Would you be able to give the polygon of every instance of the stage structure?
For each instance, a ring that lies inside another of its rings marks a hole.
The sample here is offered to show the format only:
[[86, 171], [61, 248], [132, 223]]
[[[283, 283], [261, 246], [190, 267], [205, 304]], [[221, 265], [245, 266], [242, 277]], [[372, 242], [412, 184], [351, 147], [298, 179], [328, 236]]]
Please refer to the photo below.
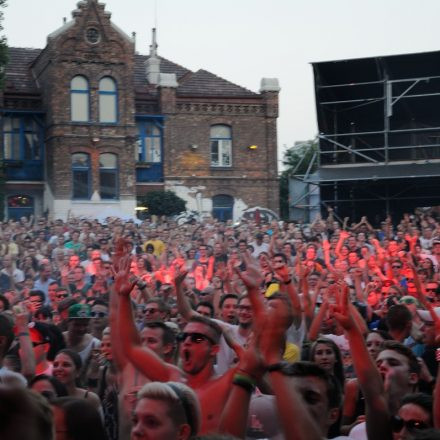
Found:
[[329, 205], [333, 207], [340, 218], [348, 216], [353, 220], [359, 220], [362, 215], [368, 215], [371, 221], [376, 221], [388, 214], [396, 218], [404, 212], [408, 212], [420, 207], [440, 205], [440, 52], [421, 53], [313, 63], [319, 136], [318, 172], [311, 175], [302, 176], [303, 181], [311, 185], [319, 185], [322, 211]]

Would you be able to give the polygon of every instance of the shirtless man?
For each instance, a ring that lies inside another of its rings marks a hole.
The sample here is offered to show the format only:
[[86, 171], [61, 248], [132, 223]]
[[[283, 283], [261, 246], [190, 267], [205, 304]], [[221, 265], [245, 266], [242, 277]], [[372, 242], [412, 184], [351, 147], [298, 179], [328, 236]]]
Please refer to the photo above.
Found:
[[[141, 345], [134, 322], [130, 297], [130, 293], [134, 285], [129, 278], [130, 259], [122, 257], [116, 266], [117, 272], [115, 289], [119, 296], [119, 321], [121, 341], [124, 352], [130, 362], [144, 375], [150, 380], [163, 382], [172, 381], [186, 382], [198, 395], [202, 409], [202, 419], [201, 434], [217, 430], [221, 412], [229, 393], [229, 388], [234, 370], [232, 369], [219, 378], [214, 378], [214, 365], [215, 357], [219, 349], [219, 342], [221, 331], [217, 324], [203, 317], [195, 317], [186, 325], [183, 332], [180, 336], [179, 354], [182, 361], [182, 370], [171, 364], [165, 362], [150, 349]], [[121, 248], [121, 243], [117, 252], [125, 255]]]

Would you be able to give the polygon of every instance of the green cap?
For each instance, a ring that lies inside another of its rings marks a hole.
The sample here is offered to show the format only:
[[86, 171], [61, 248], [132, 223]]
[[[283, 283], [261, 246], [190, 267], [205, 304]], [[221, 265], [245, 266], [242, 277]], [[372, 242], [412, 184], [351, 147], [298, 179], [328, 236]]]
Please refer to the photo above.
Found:
[[85, 304], [75, 304], [71, 306], [70, 306], [68, 310], [68, 318], [70, 319], [74, 319], [91, 318], [91, 310], [89, 305]]

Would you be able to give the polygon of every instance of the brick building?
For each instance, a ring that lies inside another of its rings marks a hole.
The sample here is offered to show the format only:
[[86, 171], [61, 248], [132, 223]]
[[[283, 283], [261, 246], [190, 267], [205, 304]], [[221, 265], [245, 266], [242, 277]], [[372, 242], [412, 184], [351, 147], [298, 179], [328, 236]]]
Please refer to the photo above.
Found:
[[278, 82], [274, 79], [262, 79], [260, 93], [255, 93], [216, 76], [205, 70], [191, 71], [159, 56], [154, 34], [149, 56], [138, 55], [134, 41], [113, 23], [104, 5], [94, 0], [78, 2], [71, 20], [49, 35], [45, 49], [10, 48], [5, 87], [1, 96], [3, 160], [6, 177], [6, 200], [8, 217], [15, 217], [33, 212], [37, 215], [47, 213], [56, 218], [65, 218], [69, 211], [75, 215], [95, 215], [99, 212], [121, 212], [132, 215], [136, 206], [136, 198], [150, 190], [171, 189], [187, 201], [187, 209], [210, 213], [219, 218], [238, 218], [245, 209], [260, 205], [278, 212], [277, 149], [276, 121], [278, 114]]

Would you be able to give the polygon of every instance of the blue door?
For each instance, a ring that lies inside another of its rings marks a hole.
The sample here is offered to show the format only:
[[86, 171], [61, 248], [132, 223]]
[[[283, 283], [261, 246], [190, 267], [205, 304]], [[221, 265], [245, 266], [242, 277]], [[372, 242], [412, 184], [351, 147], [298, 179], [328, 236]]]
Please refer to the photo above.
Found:
[[217, 195], [213, 197], [213, 208], [212, 213], [213, 217], [219, 220], [224, 222], [233, 218], [233, 210], [234, 200], [232, 196], [226, 195]]

